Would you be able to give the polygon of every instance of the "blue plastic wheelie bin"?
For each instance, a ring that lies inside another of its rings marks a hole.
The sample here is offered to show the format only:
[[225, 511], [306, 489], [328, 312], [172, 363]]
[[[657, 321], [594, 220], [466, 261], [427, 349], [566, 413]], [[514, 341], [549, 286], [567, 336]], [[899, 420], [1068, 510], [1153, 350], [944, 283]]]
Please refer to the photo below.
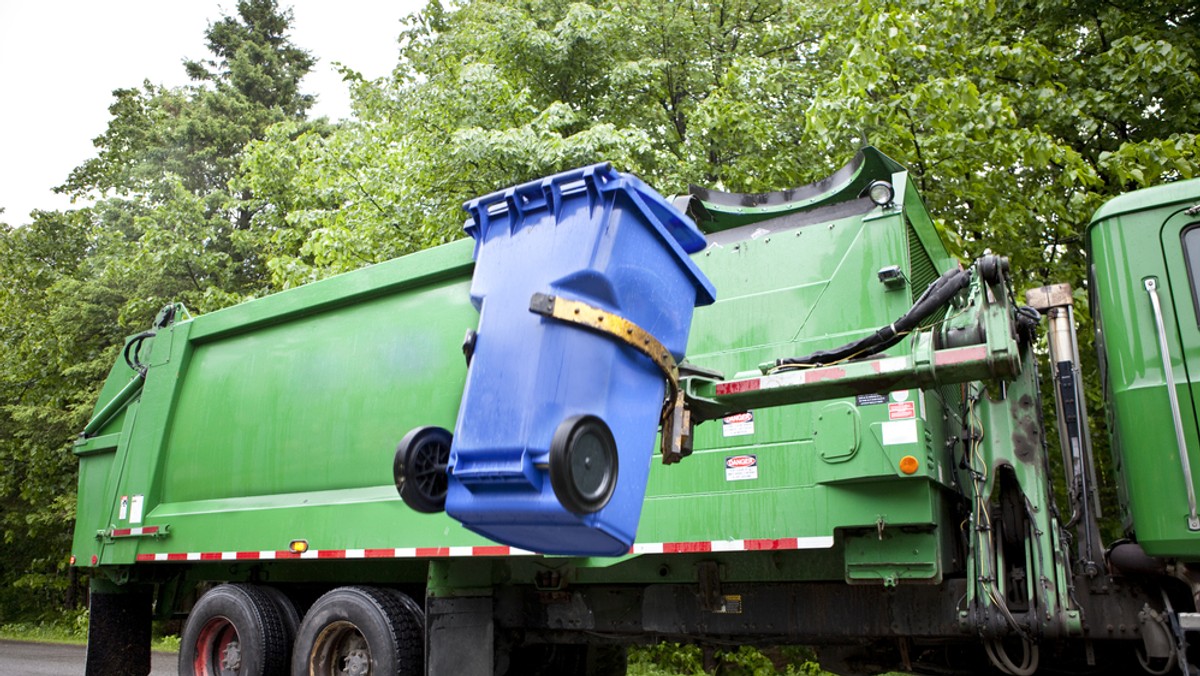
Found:
[[465, 228], [476, 241], [471, 298], [481, 314], [449, 456], [445, 510], [466, 527], [498, 542], [538, 553], [581, 555], [620, 555], [628, 552], [635, 538], [666, 389], [663, 371], [646, 355], [619, 339], [531, 311], [531, 301], [559, 298], [579, 302], [635, 324], [660, 342], [677, 361], [683, 358], [694, 307], [714, 302], [715, 289], [687, 256], [705, 247], [705, 238], [687, 217], [636, 177], [599, 164], [541, 179], [478, 198], [463, 205], [472, 217]]

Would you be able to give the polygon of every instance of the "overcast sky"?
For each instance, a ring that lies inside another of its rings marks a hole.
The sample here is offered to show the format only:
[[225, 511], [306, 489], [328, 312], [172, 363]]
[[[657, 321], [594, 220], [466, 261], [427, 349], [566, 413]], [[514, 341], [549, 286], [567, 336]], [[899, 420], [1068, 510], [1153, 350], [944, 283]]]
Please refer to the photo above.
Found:
[[[64, 182], [71, 170], [96, 153], [91, 141], [106, 129], [112, 90], [139, 86], [145, 80], [174, 87], [188, 82], [181, 61], [208, 57], [203, 34], [208, 24], [226, 14], [236, 14], [236, 0], [0, 0], [0, 206], [5, 208], [0, 221], [15, 225], [27, 223], [30, 210], [67, 208], [70, 202], [50, 190]], [[387, 74], [396, 63], [401, 19], [425, 6], [425, 0], [280, 0], [280, 5], [293, 8], [292, 42], [320, 59], [304, 83], [304, 90], [319, 97], [312, 114], [338, 119], [349, 115], [349, 102], [345, 86], [333, 69], [333, 62], [341, 62], [372, 78]]]

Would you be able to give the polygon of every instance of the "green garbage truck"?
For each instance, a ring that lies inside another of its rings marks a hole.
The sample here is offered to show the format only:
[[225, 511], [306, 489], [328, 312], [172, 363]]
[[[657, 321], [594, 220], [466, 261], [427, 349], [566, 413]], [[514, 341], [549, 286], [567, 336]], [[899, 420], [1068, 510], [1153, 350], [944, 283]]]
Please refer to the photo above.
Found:
[[[592, 395], [637, 421], [637, 434], [610, 434], [606, 412], [547, 424], [473, 417], [558, 409], [540, 400], [512, 407], [499, 377], [468, 414], [460, 409], [489, 341], [491, 302], [471, 286], [481, 240], [466, 239], [198, 317], [169, 305], [125, 346], [75, 447], [81, 470], [72, 559], [92, 580], [87, 674], [147, 674], [152, 619], [183, 618], [180, 674], [433, 674], [624, 674], [627, 646], [665, 640], [711, 645], [815, 645], [823, 668], [843, 675], [898, 670], [920, 673], [1192, 673], [1191, 633], [1200, 628], [1200, 525], [1192, 465], [1200, 451], [1200, 179], [1121, 195], [1099, 210], [1087, 229], [1089, 311], [1094, 321], [1117, 502], [1101, 504], [1084, 397], [1072, 289], [1065, 284], [1014, 290], [1006, 258], [990, 254], [964, 264], [949, 254], [904, 167], [866, 147], [845, 167], [815, 184], [774, 193], [734, 194], [697, 188], [669, 201], [638, 188], [622, 197], [662, 225], [660, 241], [696, 293], [665, 300], [687, 305], [686, 349], [658, 344], [659, 304], [632, 320], [623, 297], [658, 293], [644, 278], [659, 267], [597, 241], [553, 240], [554, 254], [594, 261], [601, 249], [632, 283], [633, 293], [582, 272], [543, 294], [511, 293], [529, 306], [503, 310], [516, 320], [609, 346], [617, 356], [602, 369], [570, 347], [546, 363], [547, 343], [515, 338], [499, 358], [546, 371], [526, 389], [552, 403]], [[503, 460], [470, 458], [453, 434], [467, 416], [474, 430], [543, 428]], [[518, 190], [475, 211], [476, 219], [527, 213], [540, 198]], [[627, 508], [597, 554], [579, 544], [617, 499]], [[500, 517], [479, 526], [493, 503], [471, 503], [489, 490], [528, 527], [510, 541]], [[581, 213], [597, 213], [609, 193], [586, 184], [559, 186], [588, 196]], [[1119, 517], [1125, 537], [1105, 543], [1097, 525], [1102, 513]], [[560, 211], [563, 196], [547, 187], [541, 208]], [[629, 381], [607, 376], [615, 368], [653, 375]], [[508, 498], [536, 496], [545, 517]], [[1045, 416], [1039, 370], [1054, 387]], [[501, 274], [488, 293], [510, 292]], [[591, 289], [582, 301], [562, 289]], [[527, 233], [510, 219], [513, 241]]]

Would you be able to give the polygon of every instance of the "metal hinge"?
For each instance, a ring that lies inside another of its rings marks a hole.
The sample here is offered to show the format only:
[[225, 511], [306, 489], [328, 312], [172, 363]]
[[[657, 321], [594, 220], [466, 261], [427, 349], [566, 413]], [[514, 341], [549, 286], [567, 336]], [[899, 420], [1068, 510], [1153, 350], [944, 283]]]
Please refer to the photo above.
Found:
[[663, 373], [667, 383], [667, 394], [660, 420], [662, 427], [662, 463], [672, 464], [691, 454], [693, 427], [690, 414], [685, 405], [685, 397], [679, 386], [679, 367], [673, 356], [660, 341], [647, 331], [628, 319], [581, 301], [568, 299], [549, 294], [535, 293], [531, 298], [529, 310], [536, 314], [583, 327], [606, 335], [634, 348], [652, 360]]

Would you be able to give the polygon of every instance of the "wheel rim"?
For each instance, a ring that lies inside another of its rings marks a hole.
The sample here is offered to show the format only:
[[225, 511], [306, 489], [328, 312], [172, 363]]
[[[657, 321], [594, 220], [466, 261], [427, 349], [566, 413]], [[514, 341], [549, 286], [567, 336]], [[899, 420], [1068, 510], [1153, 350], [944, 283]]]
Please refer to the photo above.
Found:
[[450, 453], [450, 445], [435, 436], [419, 446], [413, 451], [411, 459], [411, 468], [407, 469], [408, 480], [412, 481], [419, 492], [432, 500], [444, 499], [448, 486], [448, 478], [445, 469]]
[[588, 429], [575, 436], [573, 447], [568, 457], [570, 465], [572, 482], [575, 489], [586, 503], [593, 504], [602, 501], [611, 481], [612, 463], [611, 456], [600, 437]]
[[448, 488], [447, 467], [451, 453], [453, 435], [442, 427], [426, 426], [412, 429], [398, 445], [393, 465], [395, 484], [405, 504], [416, 511], [424, 513], [443, 512]]
[[193, 662], [193, 673], [197, 676], [236, 676], [240, 674], [241, 662], [241, 643], [236, 628], [226, 617], [216, 617], [207, 622], [198, 635], [196, 641]]
[[553, 490], [563, 507], [576, 514], [589, 514], [599, 511], [608, 503], [614, 492], [617, 479], [619, 459], [614, 439], [607, 425], [599, 417], [585, 415], [569, 418], [560, 424], [550, 445], [549, 472]]
[[310, 661], [310, 673], [314, 676], [369, 676], [372, 672], [372, 660], [369, 646], [365, 638], [355, 625], [345, 621], [333, 622], [323, 629], [315, 640]]

